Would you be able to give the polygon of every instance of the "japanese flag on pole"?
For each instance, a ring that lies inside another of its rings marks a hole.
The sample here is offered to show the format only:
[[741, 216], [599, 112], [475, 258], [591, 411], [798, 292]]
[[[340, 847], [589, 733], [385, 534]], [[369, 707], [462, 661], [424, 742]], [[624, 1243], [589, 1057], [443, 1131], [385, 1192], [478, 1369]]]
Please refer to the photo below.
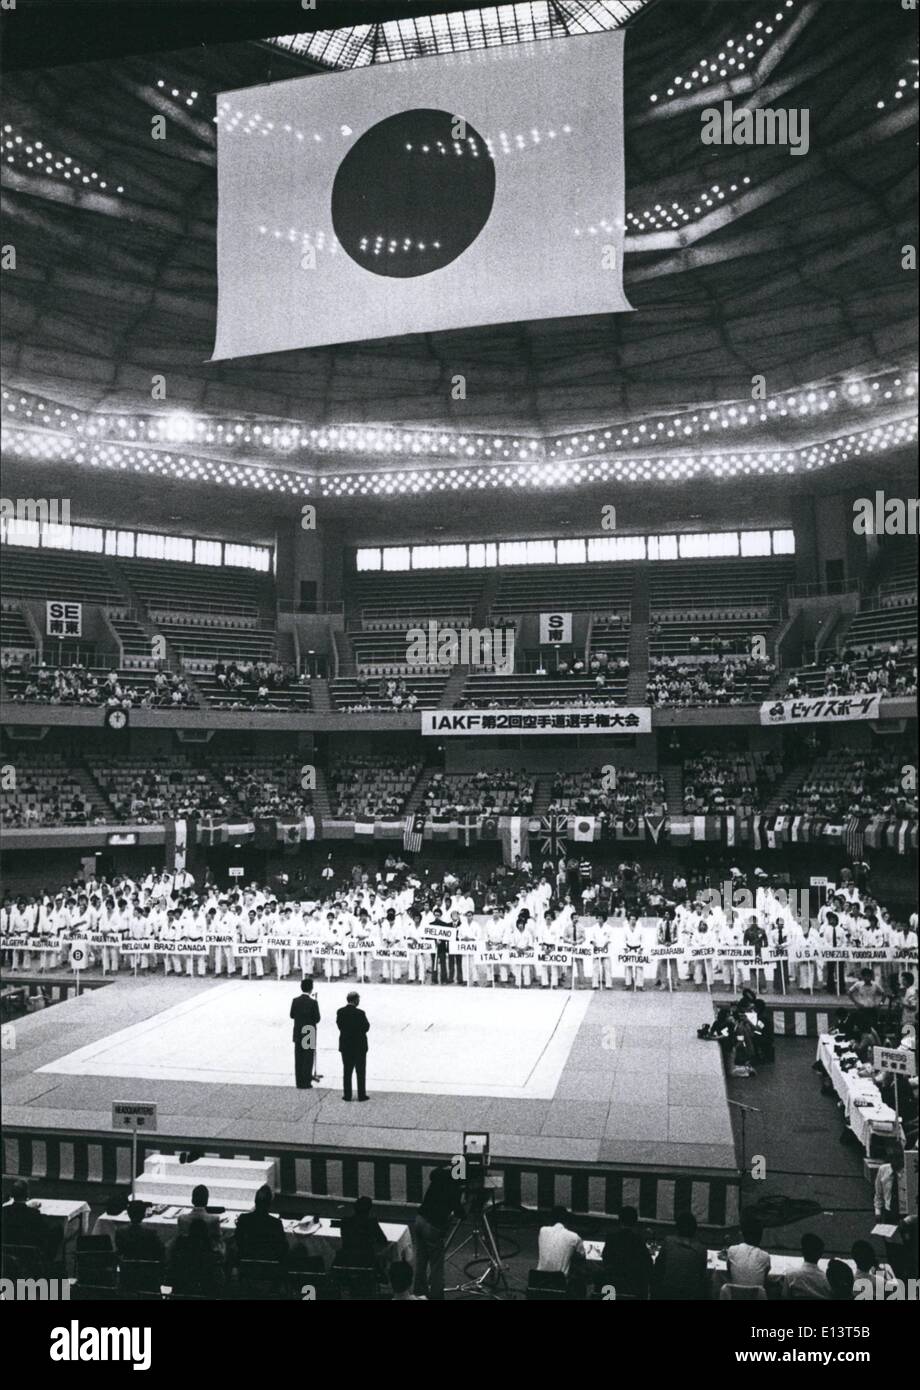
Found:
[[218, 178], [218, 313], [214, 360], [489, 323], [629, 311], [621, 282], [624, 233], [623, 32], [617, 31], [394, 62], [221, 93], [217, 100]]

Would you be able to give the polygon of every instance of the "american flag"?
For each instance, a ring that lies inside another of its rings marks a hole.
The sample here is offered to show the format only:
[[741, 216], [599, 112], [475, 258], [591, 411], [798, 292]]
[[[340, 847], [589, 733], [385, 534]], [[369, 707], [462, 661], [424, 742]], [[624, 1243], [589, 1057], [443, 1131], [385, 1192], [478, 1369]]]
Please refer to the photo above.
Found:
[[415, 815], [408, 815], [405, 820], [404, 828], [403, 845], [405, 850], [412, 853], [417, 853], [421, 850], [423, 842], [423, 835], [426, 819], [423, 813]]

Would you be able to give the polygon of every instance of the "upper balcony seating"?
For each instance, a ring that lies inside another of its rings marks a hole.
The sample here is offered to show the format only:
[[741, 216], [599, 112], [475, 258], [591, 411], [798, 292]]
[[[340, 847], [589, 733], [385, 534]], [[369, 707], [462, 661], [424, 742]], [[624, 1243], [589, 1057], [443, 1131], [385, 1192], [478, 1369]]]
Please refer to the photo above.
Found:
[[878, 644], [887, 645], [897, 641], [910, 642], [917, 634], [917, 604], [915, 595], [911, 602], [909, 594], [901, 594], [902, 603], [895, 602], [896, 595], [890, 596], [890, 606], [865, 608], [855, 615], [846, 630], [842, 639], [844, 646], [865, 653]]
[[630, 636], [630, 618], [614, 614], [603, 618], [599, 617], [594, 620], [591, 631], [590, 647], [591, 655], [606, 653], [609, 658], [626, 658], [629, 650]]
[[465, 570], [417, 571], [390, 573], [364, 573], [357, 575], [350, 586], [349, 603], [352, 625], [366, 630], [395, 628], [403, 631], [433, 617], [445, 623], [452, 619], [458, 622], [471, 620], [478, 603], [484, 583], [484, 571]]
[[338, 678], [330, 682], [330, 692], [334, 709], [344, 712], [410, 712], [414, 709], [433, 709], [438, 706], [446, 684], [446, 674], [434, 675], [383, 676], [372, 678]]
[[173, 672], [138, 669], [114, 669], [108, 666], [86, 667], [78, 664], [60, 667], [45, 662], [3, 666], [3, 678], [10, 698], [17, 703], [54, 705], [68, 707], [97, 707], [109, 703], [145, 708], [164, 709], [197, 707], [198, 700], [182, 675]]
[[154, 621], [155, 631], [166, 639], [177, 658], [194, 671], [204, 671], [221, 659], [242, 662], [274, 661], [276, 654], [276, 633], [273, 627], [260, 628], [235, 626], [226, 618], [212, 617], [206, 620], [184, 622]]
[[113, 608], [108, 613], [108, 621], [121, 642], [124, 661], [127, 667], [155, 665], [152, 640], [141, 622], [128, 611]]
[[196, 670], [194, 678], [196, 685], [210, 708], [237, 710], [288, 711], [309, 711], [312, 707], [312, 691], [309, 677], [298, 678], [294, 668], [274, 661], [225, 662], [218, 660], [206, 669]]
[[595, 677], [586, 674], [565, 676], [532, 674], [500, 675], [471, 675], [467, 678], [463, 692], [462, 707], [484, 709], [503, 708], [521, 708], [591, 704], [623, 704], [626, 696], [627, 674], [607, 676], [603, 686], [598, 686]]
[[722, 558], [655, 562], [649, 566], [650, 608], [664, 620], [665, 609], [678, 614], [689, 609], [700, 610], [740, 609], [777, 611], [787, 587], [795, 579], [795, 561], [790, 558]]
[[31, 630], [18, 603], [6, 602], [0, 610], [0, 649], [11, 652], [35, 652], [35, 643]]
[[237, 615], [257, 620], [260, 610], [260, 580], [255, 571], [244, 568], [197, 565], [171, 561], [141, 560], [121, 560], [120, 568], [137, 597], [150, 608], [168, 613], [184, 611], [228, 616]]
[[827, 693], [834, 696], [880, 692], [885, 697], [908, 697], [917, 693], [917, 644], [915, 640], [893, 649], [889, 642], [882, 643], [879, 650], [852, 647], [848, 641], [840, 654], [834, 652], [822, 653], [822, 659], [817, 665], [795, 669], [787, 673], [786, 699], [802, 694], [814, 697]]
[[633, 586], [633, 571], [627, 567], [604, 563], [589, 564], [510, 567], [499, 569], [499, 592], [491, 607], [494, 614], [559, 610], [609, 612], [628, 609]]
[[88, 554], [43, 548], [39, 549], [5, 545], [0, 550], [1, 581], [4, 597], [22, 597], [44, 602], [48, 600], [63, 600], [102, 605], [125, 601], [101, 558]]

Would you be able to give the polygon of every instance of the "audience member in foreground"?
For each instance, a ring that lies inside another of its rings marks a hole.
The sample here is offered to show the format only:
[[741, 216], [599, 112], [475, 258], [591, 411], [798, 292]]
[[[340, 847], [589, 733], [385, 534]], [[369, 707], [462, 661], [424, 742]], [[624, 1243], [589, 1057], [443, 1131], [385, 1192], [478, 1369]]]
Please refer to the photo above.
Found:
[[207, 1228], [211, 1247], [223, 1255], [224, 1244], [221, 1228], [221, 1220], [219, 1214], [207, 1211], [210, 1193], [206, 1185], [198, 1184], [191, 1193], [192, 1211], [182, 1213], [178, 1218], [178, 1228], [180, 1233], [187, 1233], [191, 1223], [195, 1221], [201, 1222]]
[[186, 1234], [181, 1234], [176, 1237], [169, 1251], [167, 1280], [175, 1292], [217, 1297], [224, 1284], [224, 1272], [218, 1256], [212, 1248], [207, 1228], [201, 1221], [191, 1223]]
[[240, 1215], [236, 1221], [235, 1236], [237, 1253], [240, 1260], [272, 1260], [285, 1261], [287, 1254], [287, 1243], [280, 1218], [272, 1215], [269, 1210], [273, 1196], [271, 1188], [266, 1184], [257, 1190], [253, 1210]]
[[413, 1233], [414, 1241], [415, 1265], [414, 1289], [417, 1295], [425, 1295], [432, 1300], [444, 1300], [444, 1253], [446, 1236], [452, 1219], [462, 1214], [461, 1189], [448, 1168], [437, 1168], [432, 1171], [428, 1187], [415, 1220]]
[[751, 1214], [744, 1214], [741, 1224], [742, 1241], [728, 1248], [727, 1253], [729, 1280], [732, 1284], [749, 1287], [756, 1286], [765, 1287], [771, 1266], [770, 1255], [761, 1246], [763, 1235], [763, 1224]]
[[563, 1207], [554, 1207], [550, 1215], [549, 1224], [540, 1228], [538, 1239], [538, 1271], [542, 1273], [560, 1273], [564, 1275], [573, 1294], [584, 1293], [584, 1283], [586, 1252], [582, 1239], [567, 1226], [568, 1215]]
[[620, 1211], [617, 1225], [608, 1238], [603, 1248], [602, 1257], [604, 1280], [614, 1286], [617, 1297], [644, 1300], [649, 1299], [653, 1270], [653, 1265], [650, 1253], [638, 1227], [638, 1213], [634, 1207], [626, 1206]]
[[389, 1281], [392, 1292], [391, 1301], [427, 1301], [426, 1296], [412, 1293], [413, 1275], [412, 1267], [408, 1263], [400, 1261], [390, 1265], [389, 1274]]
[[669, 1301], [708, 1300], [710, 1294], [710, 1281], [707, 1263], [707, 1251], [696, 1237], [697, 1225], [695, 1217], [690, 1212], [682, 1212], [675, 1221], [675, 1234], [666, 1236], [655, 1263], [653, 1281], [653, 1294], [656, 1300]]
[[836, 1301], [853, 1301], [855, 1277], [853, 1272], [849, 1265], [842, 1260], [834, 1258], [830, 1260], [827, 1267], [826, 1277], [831, 1290], [831, 1298]]
[[117, 1253], [124, 1259], [151, 1262], [160, 1262], [164, 1259], [165, 1250], [156, 1232], [144, 1228], [143, 1223], [146, 1213], [146, 1203], [139, 1201], [130, 1201], [127, 1207], [128, 1225], [120, 1227], [115, 1233], [114, 1242]]
[[783, 1298], [801, 1301], [829, 1300], [834, 1296], [827, 1278], [820, 1268], [819, 1263], [824, 1251], [824, 1243], [819, 1236], [812, 1233], [805, 1233], [801, 1240], [802, 1265], [784, 1276]]

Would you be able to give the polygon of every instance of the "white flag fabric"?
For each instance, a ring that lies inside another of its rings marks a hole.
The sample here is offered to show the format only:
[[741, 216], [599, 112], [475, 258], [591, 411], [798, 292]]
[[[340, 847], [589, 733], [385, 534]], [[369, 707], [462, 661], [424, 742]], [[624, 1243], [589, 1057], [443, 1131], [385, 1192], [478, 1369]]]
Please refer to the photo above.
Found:
[[624, 226], [623, 31], [402, 61], [232, 91], [218, 96], [218, 313], [214, 360], [489, 323], [629, 311], [622, 284]]

